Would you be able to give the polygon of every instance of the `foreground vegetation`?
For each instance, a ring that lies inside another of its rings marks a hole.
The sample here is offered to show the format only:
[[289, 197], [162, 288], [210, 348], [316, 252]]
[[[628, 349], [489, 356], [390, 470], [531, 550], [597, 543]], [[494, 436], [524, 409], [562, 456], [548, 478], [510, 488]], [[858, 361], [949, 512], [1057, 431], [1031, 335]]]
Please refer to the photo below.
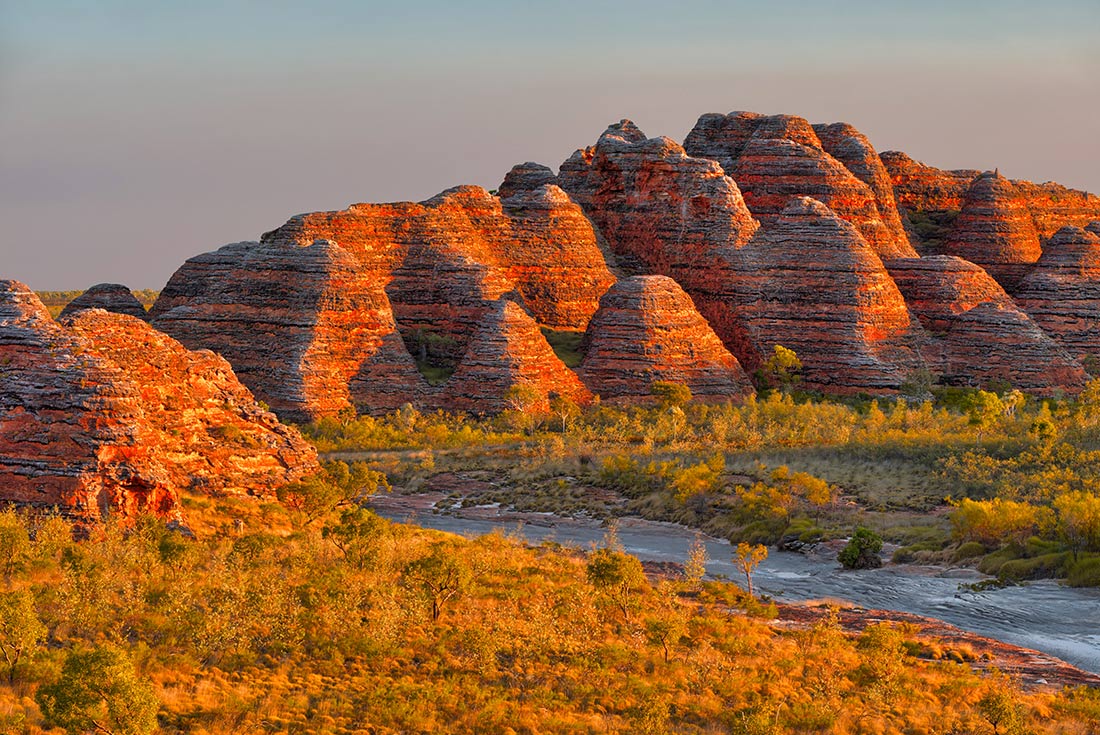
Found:
[[708, 405], [692, 402], [681, 386], [663, 386], [650, 406], [586, 408], [555, 399], [546, 414], [525, 410], [521, 401], [499, 418], [481, 420], [403, 410], [387, 416], [325, 420], [303, 429], [322, 451], [379, 462], [399, 491], [441, 490], [453, 494], [442, 506], [500, 503], [522, 510], [551, 511], [602, 518], [630, 515], [682, 523], [734, 541], [804, 543], [847, 536], [864, 526], [899, 546], [895, 560], [975, 565], [1010, 582], [1052, 576], [1083, 586], [1100, 585], [1100, 381], [1094, 381], [1079, 398], [1036, 400], [1006, 387], [1001, 393], [947, 388], [924, 400], [833, 399], [775, 391], [739, 404]]
[[146, 518], [126, 533], [112, 525], [90, 529], [88, 539], [74, 544], [64, 520], [0, 514], [0, 651], [0, 732], [199, 733], [673, 733], [1086, 733], [1100, 727], [1100, 696], [1093, 690], [1024, 694], [1004, 675], [979, 676], [965, 663], [967, 651], [944, 651], [912, 629], [881, 624], [849, 637], [829, 618], [809, 629], [789, 630], [768, 623], [775, 612], [729, 583], [701, 581], [697, 563], [673, 578], [653, 579], [610, 538], [594, 553], [548, 545], [532, 548], [498, 534], [470, 541], [380, 519], [344, 496], [312, 522], [276, 504], [257, 506], [248, 501], [188, 499], [198, 538], [188, 538]]

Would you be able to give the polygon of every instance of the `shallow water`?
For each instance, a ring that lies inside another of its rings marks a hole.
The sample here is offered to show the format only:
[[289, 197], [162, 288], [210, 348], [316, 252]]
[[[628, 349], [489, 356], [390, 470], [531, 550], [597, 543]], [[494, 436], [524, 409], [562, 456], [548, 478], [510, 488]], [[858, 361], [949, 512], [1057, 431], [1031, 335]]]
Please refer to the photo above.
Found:
[[[900, 611], [940, 619], [967, 631], [1047, 653], [1088, 671], [1100, 674], [1100, 590], [1066, 588], [1050, 580], [983, 592], [960, 591], [959, 585], [982, 578], [971, 570], [943, 570], [897, 566], [859, 572], [845, 571], [835, 562], [815, 560], [798, 553], [772, 552], [753, 576], [757, 590], [778, 600], [792, 602], [826, 598], [847, 600], [865, 607]], [[380, 510], [387, 517], [466, 536], [478, 536], [498, 529], [536, 543], [548, 539], [585, 548], [601, 542], [606, 532], [597, 522], [574, 521], [533, 514], [531, 522], [521, 523], [469, 519], [426, 513], [410, 517], [404, 513]], [[695, 533], [675, 525], [632, 520], [621, 523], [618, 536], [626, 550], [644, 560], [683, 562]], [[728, 542], [708, 538], [708, 573], [738, 577], [731, 562]]]

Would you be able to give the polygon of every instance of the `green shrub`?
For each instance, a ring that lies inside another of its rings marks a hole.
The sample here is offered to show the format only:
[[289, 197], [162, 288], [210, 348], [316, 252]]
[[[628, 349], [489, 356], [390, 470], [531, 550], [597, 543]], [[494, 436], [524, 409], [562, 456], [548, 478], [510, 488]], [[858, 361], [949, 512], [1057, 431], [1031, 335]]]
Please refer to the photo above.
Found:
[[1064, 552], [1008, 561], [1001, 565], [997, 573], [998, 577], [1015, 581], [1064, 577], [1072, 557], [1069, 552]]
[[972, 541], [961, 544], [956, 548], [952, 559], [956, 562], [967, 560], [982, 556], [986, 554], [986, 549], [981, 543]]
[[864, 528], [858, 528], [846, 545], [838, 554], [837, 559], [846, 569], [867, 569], [880, 567], [882, 563], [880, 555], [883, 543], [882, 538], [872, 530]]
[[1100, 587], [1100, 557], [1091, 557], [1087, 558], [1083, 558], [1069, 566], [1067, 578], [1067, 584], [1072, 587]]

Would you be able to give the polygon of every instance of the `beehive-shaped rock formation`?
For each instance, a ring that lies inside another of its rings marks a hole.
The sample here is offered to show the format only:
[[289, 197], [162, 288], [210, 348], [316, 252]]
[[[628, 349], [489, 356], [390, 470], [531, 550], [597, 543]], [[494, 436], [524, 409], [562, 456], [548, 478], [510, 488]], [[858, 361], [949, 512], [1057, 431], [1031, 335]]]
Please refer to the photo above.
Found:
[[0, 281], [0, 454], [0, 500], [59, 510], [88, 521], [110, 515], [131, 517], [147, 511], [173, 520], [180, 518], [179, 493], [183, 490], [270, 496], [277, 487], [318, 469], [314, 450], [291, 428], [280, 425], [273, 415], [261, 409], [224, 360], [209, 353], [193, 353], [134, 317], [87, 309], [56, 324], [32, 292], [19, 282]]
[[[489, 311], [456, 371], [443, 387], [442, 404], [452, 410], [492, 414], [508, 409], [547, 411], [552, 395], [559, 395], [580, 404], [588, 403], [592, 396], [579, 379], [554, 353], [531, 316], [517, 302], [502, 298]], [[526, 392], [517, 394], [515, 390], [521, 388]]]
[[[728, 115], [709, 114], [702, 116], [685, 140], [685, 148], [690, 155], [715, 159], [737, 183], [752, 214], [766, 226], [776, 221], [790, 201], [798, 197], [811, 197], [823, 203], [853, 225], [882, 258], [910, 257], [916, 254], [911, 248], [885, 180], [885, 170], [867, 139], [850, 126], [842, 125], [812, 127], [805, 119], [787, 115], [766, 116], [747, 112], [735, 112]], [[821, 131], [827, 138], [830, 152], [816, 131]], [[834, 152], [848, 160], [842, 161], [830, 154]]]
[[908, 374], [924, 365], [917, 349], [921, 335], [920, 325], [911, 318], [901, 294], [876, 253], [862, 238], [856, 228], [816, 200], [801, 197], [790, 202], [774, 225], [761, 231], [746, 249], [752, 269], [743, 276], [754, 283], [755, 300], [737, 305], [748, 324], [749, 337], [759, 355], [767, 355], [776, 343], [795, 351], [803, 362], [806, 385], [840, 392], [858, 390], [878, 392], [896, 389]]
[[1011, 182], [996, 173], [986, 173], [975, 179], [963, 199], [961, 211], [944, 245], [945, 253], [959, 256], [984, 268], [1010, 293], [1042, 254], [1039, 237], [1026, 201]]
[[1021, 389], [1048, 395], [1058, 388], [1077, 390], [1083, 386], [1087, 376], [1079, 363], [1021, 310], [994, 279], [981, 268], [960, 258], [949, 256], [929, 256], [924, 258], [896, 260], [890, 263], [890, 271], [913, 313], [919, 318], [926, 331], [925, 355], [930, 366], [942, 375], [943, 382], [953, 385], [985, 387], [996, 381], [1005, 381]]
[[751, 384], [736, 358], [730, 354], [706, 321], [699, 315], [690, 297], [671, 278], [653, 275], [622, 279], [605, 294], [586, 334], [587, 348], [580, 372], [583, 381], [591, 391], [605, 399], [639, 400], [651, 397], [651, 385], [658, 380], [686, 385], [697, 399], [712, 401], [739, 398], [752, 391]]
[[[154, 325], [192, 349], [209, 348], [229, 360], [241, 381], [286, 420], [303, 421], [332, 416], [357, 404], [378, 411], [390, 410], [430, 392], [396, 333], [396, 325], [384, 287], [361, 268], [357, 259], [330, 241], [317, 241], [306, 247], [276, 243], [237, 243], [188, 260], [173, 276], [150, 311]], [[373, 378], [357, 380], [354, 395], [349, 384], [361, 375]]]
[[1100, 359], [1100, 235], [1091, 231], [1067, 225], [1057, 232], [1044, 246], [1042, 255], [1034, 268], [1022, 281], [1017, 294], [1018, 303], [1042, 329], [1052, 336], [1074, 356], [1079, 360]]
[[59, 317], [64, 317], [82, 310], [99, 308], [110, 312], [129, 315], [147, 321], [149, 317], [144, 306], [125, 285], [104, 283], [92, 286], [67, 304], [60, 313]]

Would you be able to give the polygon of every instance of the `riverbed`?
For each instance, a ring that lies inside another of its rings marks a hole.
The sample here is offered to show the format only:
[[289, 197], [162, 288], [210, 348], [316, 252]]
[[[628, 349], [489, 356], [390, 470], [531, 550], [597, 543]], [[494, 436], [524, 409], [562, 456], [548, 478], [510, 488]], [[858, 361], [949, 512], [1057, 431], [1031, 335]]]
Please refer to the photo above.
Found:
[[[986, 578], [973, 570], [890, 564], [878, 570], [846, 571], [835, 560], [772, 550], [753, 577], [758, 592], [785, 602], [831, 599], [866, 607], [900, 611], [939, 619], [968, 631], [1047, 653], [1089, 672], [1100, 674], [1100, 590], [1067, 588], [1053, 581], [1032, 582], [1022, 586], [975, 592], [959, 587]], [[608, 530], [595, 520], [561, 518], [550, 514], [507, 514], [502, 517], [460, 517], [435, 513], [421, 504], [418, 510], [397, 496], [379, 500], [375, 510], [389, 518], [470, 537], [501, 530], [536, 544], [548, 540], [585, 549], [599, 544]], [[619, 524], [618, 535], [625, 550], [644, 560], [682, 563], [696, 534], [691, 530], [672, 524], [624, 518]], [[730, 544], [723, 539], [706, 538], [709, 575], [738, 576], [730, 560]]]

